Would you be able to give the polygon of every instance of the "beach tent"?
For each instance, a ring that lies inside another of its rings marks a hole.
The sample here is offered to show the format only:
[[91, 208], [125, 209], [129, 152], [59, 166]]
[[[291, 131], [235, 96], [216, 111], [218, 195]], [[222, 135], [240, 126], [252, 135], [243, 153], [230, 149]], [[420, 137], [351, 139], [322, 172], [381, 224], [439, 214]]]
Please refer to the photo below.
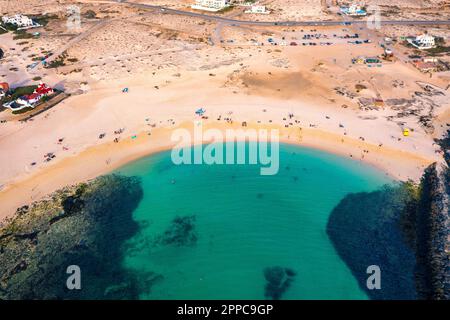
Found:
[[403, 128], [403, 135], [405, 136], [409, 136], [409, 129], [405, 128], [404, 130]]
[[128, 88], [127, 87], [123, 89], [122, 92], [124, 93], [128, 93]]
[[195, 114], [202, 116], [200, 115], [203, 115], [206, 111], [206, 110], [202, 108], [201, 108], [197, 110], [196, 109]]

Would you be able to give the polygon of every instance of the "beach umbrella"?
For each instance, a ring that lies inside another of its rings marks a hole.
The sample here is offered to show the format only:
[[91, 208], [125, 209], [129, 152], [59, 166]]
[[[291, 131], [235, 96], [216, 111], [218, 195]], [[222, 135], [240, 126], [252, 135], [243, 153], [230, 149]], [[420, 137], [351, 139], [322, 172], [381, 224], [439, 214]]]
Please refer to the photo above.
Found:
[[124, 93], [128, 93], [128, 88], [127, 87], [123, 89], [122, 92]]

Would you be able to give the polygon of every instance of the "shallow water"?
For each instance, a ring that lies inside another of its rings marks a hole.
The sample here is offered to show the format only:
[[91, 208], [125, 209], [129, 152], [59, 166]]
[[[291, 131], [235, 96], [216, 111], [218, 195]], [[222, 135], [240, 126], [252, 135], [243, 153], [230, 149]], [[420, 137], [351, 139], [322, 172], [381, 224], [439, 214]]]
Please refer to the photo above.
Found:
[[117, 170], [120, 174], [140, 176], [145, 195], [133, 215], [141, 227], [139, 232], [124, 245], [125, 252], [124, 267], [137, 272], [154, 272], [163, 276], [145, 292], [140, 293], [141, 299], [258, 299], [273, 298], [272, 290], [268, 290], [264, 269], [279, 266], [295, 272], [277, 293], [280, 299], [367, 299], [366, 293], [360, 289], [356, 280], [346, 265], [338, 255], [326, 233], [326, 227], [330, 213], [348, 193], [373, 191], [381, 186], [392, 181], [383, 173], [359, 162], [317, 150], [284, 144], [280, 146], [280, 169], [278, 175], [261, 177], [259, 165], [173, 165], [168, 151], [141, 159]]

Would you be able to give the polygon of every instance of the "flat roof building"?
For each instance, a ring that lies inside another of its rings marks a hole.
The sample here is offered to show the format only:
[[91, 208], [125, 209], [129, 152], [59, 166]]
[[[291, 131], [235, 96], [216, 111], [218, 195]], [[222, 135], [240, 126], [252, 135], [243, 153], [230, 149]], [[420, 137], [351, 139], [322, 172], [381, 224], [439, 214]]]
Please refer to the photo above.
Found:
[[24, 15], [18, 14], [17, 14], [13, 16], [3, 16], [2, 19], [3, 24], [11, 24], [16, 26], [20, 28], [35, 27], [40, 26], [40, 25], [36, 23], [30, 18]]
[[435, 38], [432, 36], [425, 34], [418, 36], [414, 39], [409, 39], [407, 40], [410, 44], [419, 49], [430, 49], [435, 47]]
[[219, 11], [229, 6], [229, 0], [196, 0], [194, 5], [191, 6], [191, 8], [201, 10], [215, 12]]

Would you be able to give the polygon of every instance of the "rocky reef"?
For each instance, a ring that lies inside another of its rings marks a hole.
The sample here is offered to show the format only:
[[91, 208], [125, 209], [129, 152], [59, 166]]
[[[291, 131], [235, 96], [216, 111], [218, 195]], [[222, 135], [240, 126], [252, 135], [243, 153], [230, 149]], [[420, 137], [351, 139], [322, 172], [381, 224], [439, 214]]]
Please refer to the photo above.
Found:
[[194, 246], [197, 242], [198, 237], [195, 228], [195, 224], [196, 216], [186, 216], [180, 217], [176, 216], [172, 221], [168, 229], [160, 236], [156, 239], [155, 244], [170, 245], [179, 247], [184, 246]]
[[265, 286], [265, 297], [268, 299], [279, 300], [286, 291], [290, 286], [296, 275], [295, 271], [289, 268], [285, 268], [278, 266], [268, 267], [264, 269], [264, 276], [267, 282]]
[[[140, 293], [149, 291], [153, 283], [160, 280], [162, 276], [154, 273], [140, 274], [135, 271], [131, 272], [122, 266], [124, 242], [138, 232], [138, 226], [131, 216], [144, 195], [139, 178], [110, 175], [100, 177], [89, 182], [65, 188], [52, 194], [50, 198], [18, 209], [16, 215], [0, 228], [0, 299], [137, 299]], [[69, 275], [66, 271], [69, 265], [77, 265], [81, 269], [81, 290], [69, 290], [65, 284]]]
[[[402, 218], [413, 199], [411, 185], [399, 185], [397, 186], [386, 186], [374, 192], [349, 194], [333, 209], [328, 221], [327, 232], [338, 253], [349, 267], [361, 288], [372, 299], [417, 299], [414, 280], [415, 256], [413, 248], [408, 246], [407, 237], [401, 228]], [[366, 283], [368, 278], [367, 269], [371, 264], [379, 267], [381, 271], [381, 290], [368, 290]]]

